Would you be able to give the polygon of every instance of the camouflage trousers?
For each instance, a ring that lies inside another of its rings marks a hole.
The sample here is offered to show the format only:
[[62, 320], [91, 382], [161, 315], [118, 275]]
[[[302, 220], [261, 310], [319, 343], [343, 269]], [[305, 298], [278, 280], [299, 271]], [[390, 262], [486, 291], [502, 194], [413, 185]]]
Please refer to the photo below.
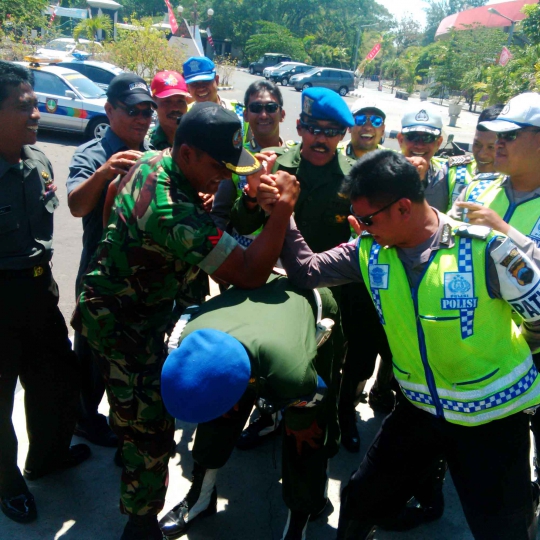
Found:
[[89, 332], [88, 339], [105, 381], [110, 408], [111, 425], [121, 442], [121, 453], [123, 462], [120, 507], [122, 513], [133, 515], [157, 515], [163, 507], [168, 483], [168, 463], [174, 439], [174, 420], [166, 410], [161, 397], [160, 385], [161, 369], [166, 356], [164, 346], [164, 336], [161, 332], [145, 336], [144, 342], [138, 339], [127, 347], [124, 334], [119, 333], [113, 336], [99, 336], [99, 341]]

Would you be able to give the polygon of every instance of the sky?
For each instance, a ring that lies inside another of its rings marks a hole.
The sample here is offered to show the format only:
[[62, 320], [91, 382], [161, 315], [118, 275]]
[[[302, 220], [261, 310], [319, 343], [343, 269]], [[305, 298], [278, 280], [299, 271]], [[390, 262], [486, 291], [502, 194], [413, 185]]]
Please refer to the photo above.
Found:
[[[425, 13], [423, 9], [427, 4], [422, 0], [409, 0], [406, 2], [399, 2], [396, 0], [377, 0], [378, 3], [386, 7], [389, 12], [394, 15], [397, 19], [401, 19], [406, 13], [410, 13], [414, 19], [418, 20], [422, 25], [425, 25]], [[488, 5], [504, 2], [509, 0], [489, 0]]]

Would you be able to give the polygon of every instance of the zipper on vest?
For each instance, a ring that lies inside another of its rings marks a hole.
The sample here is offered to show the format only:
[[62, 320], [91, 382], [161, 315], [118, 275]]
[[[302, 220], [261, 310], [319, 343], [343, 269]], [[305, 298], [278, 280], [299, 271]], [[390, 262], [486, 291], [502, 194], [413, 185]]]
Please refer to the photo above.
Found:
[[419, 314], [418, 303], [418, 291], [420, 284], [436, 254], [436, 251], [433, 251], [420, 279], [418, 283], [417, 287], [411, 288], [413, 303], [415, 311], [415, 315], [419, 348], [428, 387], [435, 406], [437, 417], [444, 418], [443, 409], [437, 391], [433, 373], [428, 360], [424, 334]]

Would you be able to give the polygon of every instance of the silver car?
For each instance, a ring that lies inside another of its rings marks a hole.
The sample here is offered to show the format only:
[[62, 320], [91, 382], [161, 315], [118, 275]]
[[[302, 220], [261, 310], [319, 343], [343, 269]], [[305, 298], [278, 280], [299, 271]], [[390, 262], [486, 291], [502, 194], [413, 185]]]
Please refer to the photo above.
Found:
[[41, 116], [40, 125], [44, 128], [63, 131], [82, 133], [89, 139], [103, 136], [106, 128], [109, 124], [104, 107], [106, 100], [105, 92], [88, 78], [74, 70], [54, 65], [43, 65], [32, 62], [16, 62], [31, 69], [35, 78], [34, 90], [38, 98], [39, 103], [38, 107]]
[[312, 87], [325, 87], [337, 91], [341, 96], [345, 96], [349, 91], [354, 89], [354, 72], [331, 68], [314, 68], [304, 73], [295, 75], [289, 79], [289, 84], [299, 91]]
[[82, 55], [79, 58], [79, 53], [73, 53], [74, 58], [72, 59], [65, 60], [55, 65], [63, 67], [75, 70], [88, 78], [101, 88], [106, 91], [112, 79], [116, 76], [125, 72], [122, 69], [112, 64], [105, 62], [89, 60]]

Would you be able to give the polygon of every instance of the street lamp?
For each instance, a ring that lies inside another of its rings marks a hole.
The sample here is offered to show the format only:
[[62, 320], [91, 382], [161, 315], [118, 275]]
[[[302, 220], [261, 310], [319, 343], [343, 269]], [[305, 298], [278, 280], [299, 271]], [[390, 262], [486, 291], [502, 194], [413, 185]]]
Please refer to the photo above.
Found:
[[511, 25], [509, 31], [507, 45], [509, 46], [512, 44], [514, 28], [517, 21], [514, 20], [504, 15], [499, 12], [494, 8], [488, 8], [488, 12], [499, 16], [511, 22]]
[[[196, 29], [198, 17], [199, 15], [197, 2], [194, 2], [193, 6], [193, 10], [192, 14], [193, 18], [193, 37], [195, 38]], [[177, 11], [181, 18], [184, 10], [184, 8], [181, 4], [177, 8]], [[209, 18], [213, 16], [214, 15], [214, 11], [212, 8], [208, 8], [207, 13], [207, 14]]]
[[352, 66], [352, 70], [356, 72], [356, 65], [358, 53], [358, 50], [360, 45], [361, 29], [368, 27], [378, 26], [378, 23], [370, 23], [372, 24], [362, 25], [358, 27], [356, 45], [355, 44], [354, 56]]

